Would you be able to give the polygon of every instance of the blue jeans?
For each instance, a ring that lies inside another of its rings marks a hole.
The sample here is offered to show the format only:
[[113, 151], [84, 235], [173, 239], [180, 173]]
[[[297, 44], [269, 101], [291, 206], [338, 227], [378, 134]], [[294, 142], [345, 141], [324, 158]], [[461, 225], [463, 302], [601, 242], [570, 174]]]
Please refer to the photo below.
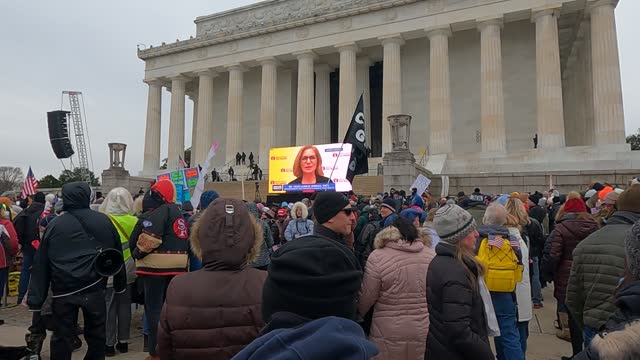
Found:
[[31, 268], [33, 264], [35, 254], [35, 250], [30, 246], [32, 245], [28, 245], [23, 247], [23, 262], [22, 269], [19, 280], [18, 291], [18, 297], [17, 302], [21, 303], [28, 289], [29, 285], [30, 278]]
[[146, 315], [146, 312], [147, 311], [143, 312], [143, 319], [142, 317], [143, 325], [143, 335], [149, 335], [149, 327]]
[[494, 338], [494, 341], [498, 360], [524, 360], [524, 355], [520, 338], [520, 333], [517, 324], [517, 308], [513, 293], [490, 292], [501, 335]]
[[529, 322], [527, 321], [525, 322], [518, 322], [517, 325], [520, 338], [520, 343], [522, 351], [526, 358], [527, 345], [527, 342], [529, 334], [529, 330], [528, 328]]
[[592, 340], [598, 333], [598, 329], [591, 327], [587, 326], [583, 326], [583, 333], [584, 349], [588, 348]]
[[533, 257], [532, 273], [531, 284], [532, 297], [532, 301], [534, 305], [541, 305], [543, 300], [542, 293], [542, 287], [540, 279], [539, 262], [539, 257]]
[[6, 290], [8, 294], [8, 288], [7, 290], [6, 288], [8, 280], [8, 275], [9, 269], [8, 267], [6, 268], [0, 269], [0, 297], [1, 299], [4, 294]]

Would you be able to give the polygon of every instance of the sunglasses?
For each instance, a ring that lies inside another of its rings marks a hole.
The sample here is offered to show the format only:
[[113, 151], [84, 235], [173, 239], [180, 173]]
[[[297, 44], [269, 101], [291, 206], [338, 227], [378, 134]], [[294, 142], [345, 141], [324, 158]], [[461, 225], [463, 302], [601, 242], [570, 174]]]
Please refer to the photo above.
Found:
[[353, 209], [348, 208], [350, 209], [344, 209], [340, 210], [342, 211], [348, 216], [350, 216], [356, 211]]

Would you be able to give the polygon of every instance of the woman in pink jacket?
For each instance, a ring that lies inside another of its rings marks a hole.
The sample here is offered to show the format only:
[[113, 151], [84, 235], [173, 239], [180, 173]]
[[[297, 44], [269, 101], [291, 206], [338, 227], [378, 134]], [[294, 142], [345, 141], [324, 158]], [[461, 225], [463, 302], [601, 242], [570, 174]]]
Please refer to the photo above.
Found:
[[358, 311], [363, 317], [373, 305], [374, 310], [370, 334], [370, 339], [378, 346], [380, 353], [375, 359], [411, 360], [424, 358], [426, 341], [429, 325], [429, 317], [426, 296], [426, 276], [429, 264], [436, 254], [431, 248], [429, 235], [402, 217], [398, 217], [393, 224], [380, 232], [374, 240], [375, 249], [368, 258], [359, 297]]

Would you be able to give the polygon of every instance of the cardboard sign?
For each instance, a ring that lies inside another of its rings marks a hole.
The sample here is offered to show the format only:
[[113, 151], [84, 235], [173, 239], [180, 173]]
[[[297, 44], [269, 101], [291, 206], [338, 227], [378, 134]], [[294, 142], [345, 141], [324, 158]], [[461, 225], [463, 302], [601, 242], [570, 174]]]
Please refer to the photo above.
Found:
[[419, 174], [416, 179], [412, 184], [410, 189], [416, 188], [417, 190], [417, 194], [421, 196], [427, 189], [432, 181], [430, 179], [421, 174]]

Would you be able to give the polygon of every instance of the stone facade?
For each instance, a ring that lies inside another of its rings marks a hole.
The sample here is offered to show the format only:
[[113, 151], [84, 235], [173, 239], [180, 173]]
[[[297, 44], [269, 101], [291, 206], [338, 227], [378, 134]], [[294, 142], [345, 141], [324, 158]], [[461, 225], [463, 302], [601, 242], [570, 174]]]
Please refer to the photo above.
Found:
[[[436, 174], [461, 174], [489, 171], [558, 171], [571, 162], [581, 170], [635, 168], [640, 164], [624, 142], [624, 121], [614, 12], [617, 0], [271, 0], [196, 19], [196, 37], [138, 51], [138, 55], [145, 63], [145, 81], [149, 87], [143, 175], [154, 175], [159, 165], [161, 87], [172, 89], [168, 161], [169, 169], [177, 167], [177, 159], [185, 145], [185, 95], [195, 102], [192, 164], [202, 163], [211, 140], [217, 139], [221, 146], [213, 166], [222, 167], [239, 151], [256, 153], [259, 165], [267, 170], [268, 148], [342, 140], [359, 94], [365, 94], [365, 105], [370, 111], [369, 142], [386, 153], [392, 148], [386, 116], [405, 113], [413, 116], [410, 152], [427, 151], [427, 169]], [[381, 94], [374, 99], [374, 71], [366, 72], [381, 63]], [[539, 149], [533, 149], [536, 133]]]

